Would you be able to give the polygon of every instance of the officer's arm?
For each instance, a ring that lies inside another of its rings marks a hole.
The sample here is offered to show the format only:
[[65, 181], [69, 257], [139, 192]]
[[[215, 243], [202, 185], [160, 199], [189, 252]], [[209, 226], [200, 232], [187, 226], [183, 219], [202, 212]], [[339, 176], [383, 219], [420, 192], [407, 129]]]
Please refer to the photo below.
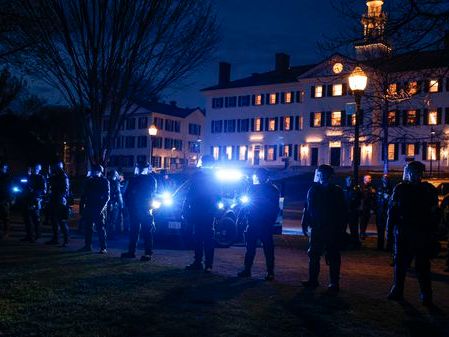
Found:
[[387, 232], [399, 224], [399, 220], [398, 207], [399, 203], [398, 196], [398, 188], [396, 187], [393, 191], [389, 201], [387, 215], [387, 222], [386, 226], [387, 228]]
[[106, 205], [110, 199], [110, 184], [108, 180], [106, 178], [105, 181], [105, 188], [104, 203], [105, 207]]
[[339, 218], [340, 224], [340, 229], [344, 230], [345, 229], [348, 222], [348, 210], [346, 206], [345, 198], [343, 190], [339, 188], [337, 196], [338, 196], [337, 204], [340, 211], [340, 220]]
[[439, 225], [441, 221], [441, 213], [442, 213], [440, 208], [438, 205], [438, 194], [437, 189], [432, 186], [432, 195], [431, 193], [432, 198], [431, 203], [432, 201], [432, 213], [433, 217], [432, 226], [432, 231], [437, 232], [438, 230]]

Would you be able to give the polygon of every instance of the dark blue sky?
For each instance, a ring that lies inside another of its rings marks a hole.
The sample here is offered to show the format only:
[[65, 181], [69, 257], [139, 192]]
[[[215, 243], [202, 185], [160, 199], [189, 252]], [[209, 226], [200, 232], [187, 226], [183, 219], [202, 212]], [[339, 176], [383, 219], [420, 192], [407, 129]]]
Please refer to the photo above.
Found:
[[[252, 73], [271, 70], [274, 66], [274, 53], [279, 52], [284, 52], [290, 55], [292, 65], [308, 64], [316, 62], [326, 56], [317, 48], [317, 43], [345, 28], [346, 19], [337, 14], [332, 7], [330, 0], [215, 0], [220, 25], [222, 38], [215, 57], [194, 75], [189, 78], [187, 82], [173, 93], [167, 93], [164, 99], [169, 100], [175, 99], [180, 106], [204, 106], [204, 102], [199, 89], [216, 84], [218, 73], [218, 61], [230, 62], [232, 66], [231, 79], [235, 79], [247, 76]], [[360, 0], [360, 14], [366, 9], [365, 0]]]

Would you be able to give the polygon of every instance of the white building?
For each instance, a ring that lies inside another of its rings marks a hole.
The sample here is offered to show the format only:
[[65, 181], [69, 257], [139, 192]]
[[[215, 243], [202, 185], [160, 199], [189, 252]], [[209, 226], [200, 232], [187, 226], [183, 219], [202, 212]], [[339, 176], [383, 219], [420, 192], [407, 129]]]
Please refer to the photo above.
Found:
[[[110, 166], [128, 172], [132, 172], [136, 163], [143, 161], [149, 161], [152, 152], [151, 163], [155, 169], [167, 169], [173, 171], [196, 165], [200, 155], [202, 146], [201, 142], [204, 129], [205, 114], [200, 108], [192, 109], [179, 108], [174, 102], [168, 104], [153, 102], [141, 102], [135, 115], [127, 119], [111, 151], [110, 158]], [[155, 125], [158, 131], [156, 135], [150, 137], [148, 130], [151, 125]]]
[[[368, 85], [362, 103], [363, 112], [361, 120], [361, 167], [381, 168], [383, 164], [382, 137], [382, 116], [387, 116], [383, 122], [388, 125], [388, 148], [386, 154], [392, 168], [402, 168], [406, 160], [420, 160], [436, 169], [447, 168], [449, 164], [448, 147], [445, 135], [449, 133], [449, 51], [447, 47], [437, 50], [394, 55], [387, 43], [382, 40], [386, 18], [382, 11], [383, 1], [367, 1], [368, 11], [363, 16], [364, 40], [356, 45], [354, 58], [336, 54], [316, 64], [295, 66], [290, 66], [290, 56], [281, 53], [276, 54], [274, 70], [231, 81], [231, 65], [220, 62], [218, 84], [202, 90], [206, 98], [205, 152], [213, 155], [216, 159], [228, 160], [246, 166], [284, 167], [287, 161], [289, 166], [313, 166], [324, 164], [350, 167], [352, 163], [354, 117], [352, 113], [354, 98], [348, 89], [347, 78], [356, 66], [361, 66], [368, 75]], [[386, 55], [390, 55], [388, 63], [384, 61]], [[386, 77], [389, 81], [385, 89], [384, 85]]]

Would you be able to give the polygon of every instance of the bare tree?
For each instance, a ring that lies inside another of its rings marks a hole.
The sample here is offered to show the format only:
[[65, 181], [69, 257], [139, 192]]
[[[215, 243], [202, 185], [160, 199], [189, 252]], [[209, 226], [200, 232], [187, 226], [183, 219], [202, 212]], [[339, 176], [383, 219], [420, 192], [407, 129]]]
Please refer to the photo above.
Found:
[[[132, 0], [14, 0], [14, 6], [10, 6], [8, 15], [24, 18], [16, 26], [12, 35], [17, 47], [27, 45], [26, 52], [21, 54], [22, 68], [59, 90], [70, 106], [77, 109], [84, 126], [90, 162], [105, 163], [111, 146], [125, 120], [134, 113], [137, 101], [157, 96], [164, 90], [189, 74], [209, 58], [218, 40], [216, 18], [208, 1], [184, 0]], [[107, 126], [102, 131], [102, 123], [106, 119]]]
[[25, 84], [22, 80], [12, 75], [7, 68], [3, 68], [0, 74], [0, 113], [4, 112], [10, 105], [18, 96], [23, 89]]

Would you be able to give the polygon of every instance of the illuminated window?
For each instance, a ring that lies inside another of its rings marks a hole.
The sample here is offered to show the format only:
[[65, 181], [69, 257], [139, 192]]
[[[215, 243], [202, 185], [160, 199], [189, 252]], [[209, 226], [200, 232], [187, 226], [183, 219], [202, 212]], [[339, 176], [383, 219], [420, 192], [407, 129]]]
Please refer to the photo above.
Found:
[[393, 94], [397, 93], [397, 84], [395, 83], [391, 84], [390, 83], [388, 90], [389, 94]]
[[437, 158], [437, 144], [428, 144], [427, 147], [427, 160], [436, 160]]
[[388, 147], [388, 160], [390, 161], [394, 161], [396, 156], [395, 155], [395, 144], [389, 144]]
[[246, 160], [247, 151], [247, 147], [245, 146], [240, 146], [239, 149], [239, 160], [243, 161]]
[[409, 110], [408, 112], [407, 110], [407, 115], [406, 124], [410, 126], [413, 126], [417, 124], [417, 112], [414, 110]]
[[351, 117], [351, 125], [354, 126], [356, 125], [356, 114], [352, 114]]
[[429, 92], [434, 93], [438, 92], [439, 90], [439, 84], [438, 80], [430, 80], [429, 83]]
[[291, 92], [287, 92], [285, 93], [284, 94], [284, 99], [285, 103], [292, 103], [292, 96]]
[[268, 127], [268, 131], [275, 131], [276, 126], [276, 122], [274, 118], [270, 118], [269, 120]]
[[300, 116], [299, 120], [299, 124], [300, 130], [303, 130], [303, 116]]
[[341, 111], [331, 112], [331, 126], [337, 127], [335, 126], [341, 126]]
[[284, 145], [283, 148], [283, 156], [285, 157], [289, 157], [290, 155], [290, 146], [288, 145]]
[[272, 161], [274, 160], [275, 152], [275, 151], [274, 147], [268, 147], [267, 152], [267, 157], [266, 155], [267, 160]]
[[261, 128], [261, 118], [256, 118], [255, 121], [255, 131], [262, 131]]
[[232, 156], [233, 148], [232, 146], [227, 146], [226, 149], [226, 157], [228, 160], [232, 160]]
[[319, 85], [320, 86], [315, 86], [315, 90], [314, 97], [319, 98], [323, 97], [323, 86]]
[[341, 84], [334, 84], [332, 87], [332, 95], [335, 96], [342, 96], [343, 92], [343, 85]]
[[256, 95], [255, 98], [255, 105], [261, 105], [262, 103], [262, 95], [260, 94], [258, 95]]
[[408, 83], [408, 93], [412, 95], [413, 95], [417, 94], [418, 90], [418, 85], [416, 81], [415, 81]]
[[276, 104], [276, 95], [277, 97], [276, 93], [272, 93], [271, 95], [270, 93], [269, 100], [270, 104]]
[[291, 130], [291, 117], [284, 117], [284, 130], [288, 131]]
[[218, 146], [214, 146], [213, 149], [213, 156], [215, 160], [218, 160], [219, 158], [219, 148]]
[[315, 112], [314, 115], [313, 126], [316, 127], [320, 127], [321, 125], [322, 118], [321, 113], [322, 112]]
[[388, 125], [390, 126], [392, 126], [396, 125], [396, 111], [389, 111], [388, 114]]
[[428, 114], [428, 125], [437, 125], [437, 121], [438, 119], [437, 114], [438, 116], [437, 111], [430, 111]]
[[406, 156], [409, 157], [413, 157], [415, 154], [415, 144], [406, 144]]

